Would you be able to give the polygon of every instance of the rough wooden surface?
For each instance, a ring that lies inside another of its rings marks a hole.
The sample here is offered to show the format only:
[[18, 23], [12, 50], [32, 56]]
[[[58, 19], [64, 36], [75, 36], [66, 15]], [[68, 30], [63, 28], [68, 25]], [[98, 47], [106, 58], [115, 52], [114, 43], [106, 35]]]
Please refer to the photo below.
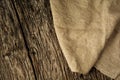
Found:
[[15, 13], [14, 7], [12, 3], [13, 2], [11, 2], [7, 0], [4, 0], [0, 1], [0, 80], [18, 80], [16, 79], [23, 80], [34, 80], [34, 75], [30, 60], [28, 56], [28, 51], [26, 50], [22, 34], [21, 35], [21, 31], [18, 19], [17, 18], [16, 11]]
[[83, 76], [78, 73], [72, 73], [69, 68], [60, 48], [55, 32], [53, 22], [52, 16], [51, 14], [49, 0], [0, 0], [0, 80], [112, 80], [104, 75], [100, 73], [100, 72], [93, 68], [90, 72], [89, 74]]

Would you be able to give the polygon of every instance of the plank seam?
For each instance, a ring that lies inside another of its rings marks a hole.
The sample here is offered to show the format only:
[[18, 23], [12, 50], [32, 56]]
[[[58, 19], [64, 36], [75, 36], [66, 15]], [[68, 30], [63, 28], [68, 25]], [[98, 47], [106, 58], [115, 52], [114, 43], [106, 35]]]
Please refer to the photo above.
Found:
[[17, 10], [13, 1], [13, 0], [12, 1], [12, 3], [17, 17], [18, 21], [20, 25], [19, 28], [20, 26], [21, 34], [22, 34], [25, 46], [28, 53], [28, 57], [30, 61], [33, 71], [35, 79], [36, 80], [37, 80], [37, 76], [36, 75], [35, 70], [32, 59], [29, 52], [29, 48], [27, 44], [27, 40], [26, 40], [25, 36], [21, 23], [20, 18], [18, 14]]

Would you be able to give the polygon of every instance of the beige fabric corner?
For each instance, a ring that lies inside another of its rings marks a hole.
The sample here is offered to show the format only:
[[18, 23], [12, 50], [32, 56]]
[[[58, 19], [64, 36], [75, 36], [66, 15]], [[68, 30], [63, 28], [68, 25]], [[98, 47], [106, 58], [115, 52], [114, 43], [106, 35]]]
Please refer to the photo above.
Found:
[[119, 24], [116, 25], [116, 28], [110, 38], [106, 44], [106, 46], [102, 54], [101, 55], [100, 59], [98, 60], [96, 64], [96, 68], [106, 75], [112, 77], [110, 78], [115, 78], [113, 79], [117, 78], [117, 77], [120, 73], [120, 21]]
[[[88, 73], [89, 71], [94, 65], [97, 62], [100, 64], [96, 65], [97, 69], [101, 70], [101, 65], [103, 61], [99, 59], [99, 62], [97, 61], [100, 56], [101, 51], [104, 49], [105, 45], [109, 38], [115, 28], [116, 23], [118, 22], [119, 16], [118, 11], [119, 13], [119, 11], [118, 6], [112, 5], [117, 0], [50, 0], [50, 1], [52, 12], [53, 17], [54, 25], [59, 42], [65, 57], [71, 70], [74, 72], [78, 72], [84, 74]], [[112, 12], [114, 11], [111, 11], [115, 9], [118, 9], [115, 13]], [[110, 76], [112, 75], [107, 75]], [[114, 7], [111, 7], [112, 6]]]
[[115, 79], [116, 77], [116, 80], [120, 80], [120, 17], [119, 18], [120, 13], [120, 0], [116, 0], [111, 4], [110, 11], [111, 11], [113, 15], [118, 15], [118, 17], [119, 19], [115, 21], [117, 22], [115, 23], [113, 23], [115, 27], [114, 30], [110, 36], [110, 37], [106, 43], [105, 47], [102, 52], [100, 57], [96, 63], [95, 67], [100, 71], [106, 75], [110, 77]]

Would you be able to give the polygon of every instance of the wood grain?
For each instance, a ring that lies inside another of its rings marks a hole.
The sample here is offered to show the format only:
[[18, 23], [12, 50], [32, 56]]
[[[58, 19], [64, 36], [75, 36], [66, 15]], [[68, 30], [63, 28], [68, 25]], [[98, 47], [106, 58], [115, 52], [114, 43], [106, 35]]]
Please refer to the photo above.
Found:
[[0, 80], [34, 80], [34, 75], [33, 70], [31, 66], [31, 63], [28, 56], [27, 50], [26, 50], [23, 38], [21, 34], [21, 31], [19, 27], [20, 26], [18, 20], [16, 16], [16, 13], [12, 4], [13, 3], [7, 0], [0, 0]]
[[52, 14], [51, 16], [51, 11], [50, 7], [49, 0], [1, 0], [0, 3], [0, 80], [113, 80], [109, 78], [102, 74], [94, 68], [91, 70], [89, 74], [85, 75], [80, 75], [79, 73], [75, 73], [71, 72], [65, 59], [62, 52], [57, 39], [54, 28]]

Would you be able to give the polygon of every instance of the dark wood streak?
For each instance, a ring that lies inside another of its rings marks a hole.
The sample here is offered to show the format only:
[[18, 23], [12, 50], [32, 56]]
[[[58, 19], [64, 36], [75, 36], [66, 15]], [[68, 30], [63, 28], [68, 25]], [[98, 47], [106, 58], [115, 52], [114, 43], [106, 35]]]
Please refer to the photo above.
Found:
[[65, 59], [62, 52], [57, 39], [54, 28], [52, 14], [51, 16], [51, 11], [50, 7], [49, 0], [0, 0], [0, 80], [113, 80], [109, 78], [102, 74], [94, 68], [91, 70], [89, 74], [85, 75], [79, 75], [81, 74], [71, 72]]
[[12, 4], [13, 3], [8, 0], [0, 0], [0, 80], [34, 80], [34, 77], [33, 70], [30, 63], [31, 63], [28, 56], [26, 55], [28, 54], [26, 48], [23, 46], [25, 46], [23, 38], [21, 34], [20, 26], [17, 18], [16, 15], [14, 8]]

